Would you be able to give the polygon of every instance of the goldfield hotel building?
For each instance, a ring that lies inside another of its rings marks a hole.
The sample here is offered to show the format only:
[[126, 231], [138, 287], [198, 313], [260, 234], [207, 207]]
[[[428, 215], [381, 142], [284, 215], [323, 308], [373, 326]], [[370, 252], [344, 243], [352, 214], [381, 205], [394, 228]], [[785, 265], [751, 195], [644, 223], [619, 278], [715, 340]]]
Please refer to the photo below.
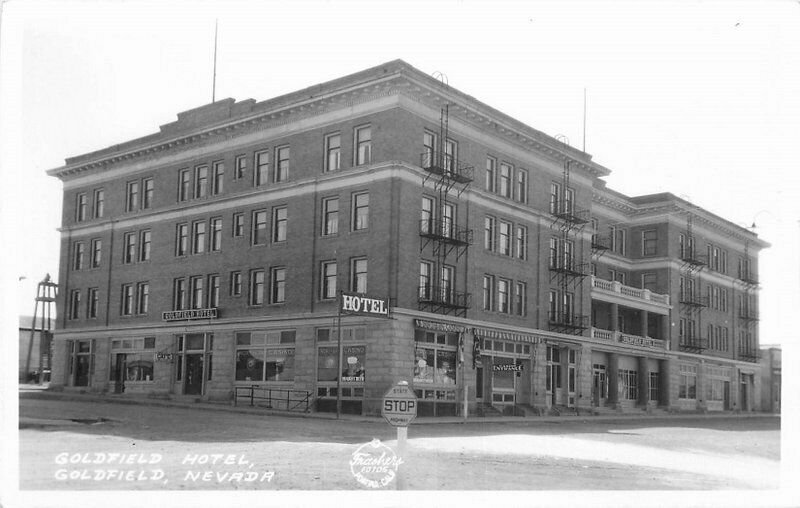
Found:
[[[768, 245], [751, 232], [670, 193], [630, 197], [608, 188], [602, 178], [611, 173], [587, 154], [530, 127], [398, 60], [267, 101], [225, 99], [182, 113], [157, 133], [73, 158], [48, 173], [63, 180], [64, 200], [59, 279], [59, 321], [54, 340], [52, 386], [56, 389], [238, 402], [267, 396], [274, 407], [285, 409], [302, 393], [310, 411], [335, 411], [338, 397], [344, 413], [379, 415], [382, 396], [391, 385], [406, 379], [420, 399], [419, 415], [437, 416], [510, 415], [660, 411], [751, 411], [760, 409], [757, 254]], [[339, 312], [343, 293], [365, 297], [387, 314]]]

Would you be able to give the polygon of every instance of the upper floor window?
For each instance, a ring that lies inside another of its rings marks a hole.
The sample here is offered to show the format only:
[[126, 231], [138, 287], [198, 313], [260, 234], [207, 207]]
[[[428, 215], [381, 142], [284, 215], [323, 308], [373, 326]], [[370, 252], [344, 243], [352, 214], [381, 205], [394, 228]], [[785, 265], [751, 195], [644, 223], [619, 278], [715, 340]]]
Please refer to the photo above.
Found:
[[133, 315], [134, 311], [134, 300], [135, 302], [134, 288], [132, 284], [123, 284], [121, 288], [121, 315], [125, 316], [129, 316]]
[[359, 293], [367, 293], [367, 259], [364, 258], [352, 259], [351, 274], [351, 285], [350, 290]]
[[153, 204], [154, 194], [154, 182], [153, 178], [146, 178], [142, 180], [143, 193], [142, 198], [142, 209], [147, 209], [151, 208]]
[[441, 234], [444, 236], [449, 238], [453, 236], [456, 212], [455, 205], [451, 203], [443, 203], [441, 211]]
[[369, 193], [358, 193], [353, 195], [352, 202], [352, 230], [355, 231], [367, 229], [369, 224]]
[[436, 135], [432, 132], [425, 130], [423, 134], [423, 159], [422, 163], [424, 167], [429, 167], [435, 164], [436, 150]]
[[642, 232], [642, 256], [652, 256], [656, 255], [657, 251], [657, 230], [646, 230]]
[[246, 172], [247, 164], [247, 155], [238, 155], [235, 159], [234, 179], [238, 180], [244, 177]]
[[206, 242], [206, 225], [205, 221], [197, 221], [192, 224], [192, 254], [201, 254], [205, 252]]
[[104, 214], [105, 198], [104, 189], [95, 189], [94, 192], [93, 215], [94, 218], [102, 218]]
[[208, 192], [208, 165], [203, 165], [195, 168], [194, 196], [196, 198], [201, 198], [207, 196]]
[[210, 219], [210, 238], [209, 251], [216, 252], [221, 250], [222, 234], [222, 218], [218, 217]]
[[528, 174], [526, 170], [518, 169], [516, 175], [516, 200], [522, 203], [527, 203], [528, 197]]
[[526, 311], [527, 307], [527, 284], [523, 282], [516, 282], [515, 287], [514, 312], [517, 315], [524, 316], [528, 313]]
[[102, 253], [102, 243], [101, 239], [92, 239], [91, 242], [91, 268], [96, 268], [100, 266]]
[[454, 140], [446, 139], [444, 143], [444, 168], [446, 172], [451, 173], [456, 170], [457, 152], [457, 144]]
[[220, 276], [217, 274], [208, 275], [207, 308], [215, 308], [219, 306], [220, 284]]
[[626, 255], [627, 230], [613, 226], [609, 226], [610, 240], [611, 245], [610, 246], [611, 251], [621, 255]]
[[355, 151], [355, 165], [369, 164], [371, 161], [371, 128], [368, 124], [367, 126], [358, 127], [356, 128], [354, 137], [355, 141], [354, 145]]
[[516, 250], [515, 254], [517, 258], [523, 260], [527, 259], [527, 238], [528, 236], [527, 227], [521, 225], [517, 225], [516, 230]]
[[552, 181], [550, 191], [550, 200], [549, 205], [551, 214], [556, 214], [560, 213], [561, 191], [561, 185]]
[[192, 190], [191, 183], [191, 177], [189, 169], [183, 169], [179, 171], [178, 196], [178, 201], [181, 202], [186, 201], [190, 199]]
[[512, 192], [511, 183], [511, 179], [512, 167], [508, 164], [504, 163], [500, 163], [499, 176], [499, 193], [501, 196], [510, 198]]
[[190, 291], [190, 309], [200, 309], [203, 307], [204, 299], [204, 276], [194, 276], [189, 279]]
[[73, 249], [73, 270], [82, 270], [84, 265], [85, 246], [84, 242], [75, 242]]
[[499, 253], [508, 256], [512, 255], [511, 254], [511, 224], [504, 221], [500, 221], [499, 226]]
[[72, 289], [70, 292], [69, 310], [68, 319], [78, 319], [80, 315], [80, 303], [81, 297], [80, 290]]
[[173, 310], [184, 310], [188, 307], [186, 306], [187, 300], [187, 295], [186, 278], [175, 278], [173, 285]]
[[149, 295], [150, 291], [148, 282], [138, 282], [136, 290], [136, 314], [147, 314], [149, 307]]
[[509, 301], [510, 281], [500, 278], [497, 282], [497, 311], [503, 313], [508, 313], [510, 310]]
[[420, 232], [425, 233], [433, 232], [434, 208], [434, 199], [426, 196], [422, 196]]
[[250, 278], [250, 305], [262, 305], [264, 296], [265, 273], [264, 270], [252, 270]]
[[492, 311], [494, 308], [494, 277], [490, 275], [483, 275], [483, 310], [488, 311]]
[[257, 152], [255, 153], [254, 185], [259, 186], [268, 183], [269, 163], [269, 151], [264, 151]]
[[338, 233], [339, 211], [339, 201], [338, 197], [323, 198], [322, 207], [323, 220], [322, 231], [323, 236], [334, 235]]
[[224, 161], [215, 161], [212, 166], [212, 185], [211, 192], [214, 196], [222, 193], [224, 189], [224, 185], [225, 165]]
[[432, 295], [432, 282], [433, 264], [426, 261], [421, 261], [420, 266], [419, 297], [423, 299], [429, 299]]
[[286, 299], [285, 289], [286, 290], [286, 267], [277, 267], [271, 269], [271, 279], [270, 302], [274, 304], [279, 303], [284, 303]]
[[183, 256], [187, 254], [188, 250], [188, 239], [189, 235], [188, 228], [188, 224], [184, 223], [177, 225], [176, 230], [176, 256]]
[[76, 197], [76, 204], [75, 221], [80, 222], [86, 220], [87, 214], [87, 197], [85, 193], [78, 193]]
[[262, 245], [266, 243], [267, 239], [267, 211], [263, 210], [253, 212], [252, 222], [251, 241], [252, 245]]
[[338, 132], [325, 136], [325, 171], [334, 171], [340, 169], [341, 165], [341, 136]]
[[323, 262], [321, 266], [321, 299], [332, 299], [336, 297], [337, 283], [337, 265], [335, 261], [330, 261], [326, 262]]
[[139, 200], [139, 188], [140, 183], [137, 181], [132, 181], [127, 183], [126, 198], [126, 211], [128, 212], [136, 210], [138, 206]]
[[123, 241], [123, 263], [128, 264], [133, 263], [136, 259], [136, 252], [137, 234], [134, 232], [129, 232], [124, 234]]
[[89, 288], [87, 292], [87, 318], [96, 318], [98, 314], [99, 300], [99, 288]]
[[493, 217], [485, 216], [484, 239], [484, 246], [486, 250], [491, 251], [495, 251], [495, 220]]
[[652, 292], [656, 292], [657, 286], [657, 278], [656, 273], [651, 272], [641, 273], [641, 285], [642, 289], [646, 289]]
[[286, 206], [273, 208], [272, 240], [274, 242], [284, 242], [287, 238], [287, 232], [288, 212]]
[[142, 230], [139, 235], [139, 261], [144, 262], [149, 261], [151, 257], [151, 230]]
[[233, 271], [230, 275], [230, 296], [241, 296], [242, 292], [242, 275], [240, 271]]
[[242, 237], [244, 234], [244, 213], [235, 213], [233, 216], [232, 233], [234, 237]]
[[282, 146], [277, 148], [276, 149], [276, 169], [274, 179], [276, 183], [284, 182], [288, 180], [290, 159], [290, 146]]
[[486, 175], [485, 186], [487, 191], [492, 193], [496, 192], [496, 168], [497, 162], [495, 158], [491, 157], [487, 157], [486, 162]]

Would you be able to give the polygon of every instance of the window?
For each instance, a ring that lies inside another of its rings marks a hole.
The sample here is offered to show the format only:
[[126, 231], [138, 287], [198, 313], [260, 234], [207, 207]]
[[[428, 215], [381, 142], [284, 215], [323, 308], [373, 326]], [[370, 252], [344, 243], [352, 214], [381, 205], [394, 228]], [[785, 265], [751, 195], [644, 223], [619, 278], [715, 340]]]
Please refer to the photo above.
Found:
[[352, 202], [352, 230], [354, 231], [367, 229], [369, 222], [369, 193], [359, 193], [353, 195]]
[[641, 274], [641, 285], [642, 289], [646, 289], [652, 292], [656, 292], [656, 288], [657, 280], [656, 274], [651, 272]]
[[290, 146], [284, 146], [276, 148], [276, 169], [274, 177], [276, 183], [284, 182], [288, 180], [290, 159]]
[[694, 259], [695, 257], [695, 240], [693, 236], [688, 236], [680, 233], [679, 238], [679, 245], [680, 255], [681, 259], [685, 260]]
[[143, 191], [142, 202], [142, 209], [147, 209], [151, 208], [153, 204], [154, 194], [154, 182], [153, 178], [145, 178], [142, 182]]
[[96, 189], [94, 192], [93, 215], [94, 218], [102, 218], [104, 214], [104, 206], [105, 200], [104, 193], [104, 189]]
[[448, 203], [442, 204], [441, 217], [441, 232], [442, 236], [449, 238], [453, 237], [454, 231], [453, 227], [455, 220], [455, 205]]
[[178, 224], [176, 228], [176, 256], [185, 256], [188, 251], [188, 224], [184, 223], [182, 224]]
[[199, 309], [203, 308], [204, 298], [204, 280], [203, 276], [194, 276], [189, 278], [190, 290], [190, 309]]
[[697, 367], [692, 365], [687, 365], [679, 365], [679, 388], [678, 399], [696, 399], [697, 373]]
[[350, 290], [357, 293], [367, 293], [367, 277], [368, 273], [367, 268], [367, 259], [363, 258], [353, 259], [351, 265], [351, 284]]
[[657, 230], [647, 230], [642, 232], [642, 256], [652, 256], [656, 255], [657, 251]]
[[626, 273], [618, 270], [611, 269], [610, 272], [611, 279], [616, 282], [618, 282], [624, 285], [626, 284]]
[[102, 243], [101, 239], [92, 239], [91, 242], [91, 268], [96, 268], [100, 266], [102, 254]]
[[251, 240], [252, 245], [262, 245], [266, 243], [267, 237], [267, 212], [264, 210], [254, 211], [253, 214]]
[[487, 157], [486, 162], [486, 174], [485, 187], [487, 191], [492, 193], [496, 192], [496, 166], [497, 162], [495, 158], [491, 157]]
[[215, 161], [212, 166], [212, 187], [211, 191], [212, 195], [217, 195], [222, 193], [224, 188], [224, 182], [225, 166], [224, 161]]
[[144, 230], [139, 232], [139, 241], [140, 245], [139, 250], [139, 261], [142, 262], [150, 261], [151, 257], [151, 230]]
[[244, 177], [246, 172], [247, 164], [247, 157], [244, 155], [238, 155], [235, 159], [235, 166], [234, 179], [238, 180]]
[[515, 254], [518, 259], [523, 260], [527, 259], [527, 227], [519, 225], [517, 225], [516, 230], [516, 240], [515, 247], [516, 249]]
[[182, 169], [179, 173], [179, 185], [178, 198], [179, 202], [187, 201], [191, 196], [191, 184], [190, 169]]
[[326, 172], [340, 169], [341, 165], [341, 137], [339, 133], [334, 133], [326, 136], [325, 139], [325, 166], [324, 168]]
[[511, 182], [511, 177], [512, 167], [508, 164], [504, 163], [500, 163], [499, 174], [499, 193], [501, 196], [510, 198], [512, 193]]
[[522, 203], [527, 203], [528, 195], [528, 174], [526, 170], [518, 169], [516, 176], [516, 200]]
[[295, 349], [294, 345], [296, 333], [294, 330], [275, 331], [255, 330], [257, 331], [239, 332], [235, 333], [237, 349], [236, 354], [235, 381], [252, 382], [275, 382], [279, 381], [290, 382], [294, 380], [295, 374], [294, 360], [295, 354]]
[[187, 297], [186, 278], [178, 278], [174, 279], [173, 288], [173, 310], [186, 310]]
[[527, 292], [527, 287], [526, 283], [522, 282], [517, 282], [515, 285], [514, 314], [521, 316], [526, 316]]
[[262, 305], [264, 301], [264, 294], [265, 274], [264, 270], [253, 270], [250, 274], [250, 305], [256, 306], [257, 305]]
[[87, 318], [96, 318], [98, 310], [99, 302], [99, 292], [98, 288], [89, 288], [87, 294]]
[[230, 275], [230, 292], [231, 296], [241, 296], [242, 292], [242, 276], [241, 272], [237, 271], [233, 271]]
[[286, 206], [273, 208], [272, 239], [273, 242], [284, 242], [287, 238], [287, 213], [288, 215], [287, 207]]
[[454, 277], [455, 269], [451, 266], [442, 266], [441, 271], [440, 288], [442, 301], [448, 303], [452, 303], [454, 298]]
[[134, 288], [132, 284], [123, 284], [121, 290], [122, 290], [121, 297], [121, 315], [126, 316], [133, 315], [134, 307]]
[[274, 304], [280, 303], [284, 303], [286, 298], [285, 292], [286, 288], [286, 267], [277, 267], [271, 269], [271, 279], [270, 302]]
[[220, 286], [220, 278], [218, 274], [213, 274], [208, 276], [208, 297], [207, 308], [215, 308], [219, 306]]
[[436, 134], [426, 129], [423, 134], [423, 157], [422, 164], [423, 168], [429, 168], [433, 167], [437, 164], [436, 157], [437, 148]]
[[354, 137], [355, 141], [355, 165], [369, 164], [371, 161], [371, 126], [363, 126], [355, 129], [355, 133]]
[[483, 310], [488, 311], [492, 311], [494, 308], [494, 277], [491, 275], [483, 275]]
[[205, 221], [195, 221], [192, 226], [192, 254], [201, 254], [205, 252], [206, 244], [206, 225]]
[[457, 170], [456, 164], [457, 158], [457, 144], [454, 140], [446, 139], [444, 145], [444, 168], [447, 173], [452, 173]]
[[498, 279], [497, 290], [497, 311], [503, 313], [507, 313], [510, 311], [509, 302], [509, 298], [510, 282], [505, 279]]
[[561, 213], [561, 185], [552, 181], [550, 191], [550, 214], [557, 214]]
[[195, 168], [194, 197], [199, 198], [205, 197], [208, 193], [208, 165], [203, 165]]
[[321, 277], [321, 299], [332, 299], [336, 297], [337, 284], [337, 265], [335, 261], [322, 262]]
[[621, 255], [626, 255], [626, 250], [627, 230], [618, 228], [615, 226], [609, 226], [610, 237], [611, 245], [611, 251]]
[[420, 266], [419, 293], [419, 297], [424, 300], [429, 300], [432, 295], [432, 290], [431, 286], [432, 282], [432, 271], [433, 273], [432, 263], [425, 261], [421, 261]]
[[244, 213], [235, 213], [233, 216], [232, 232], [234, 237], [242, 237], [244, 234]]
[[558, 292], [554, 290], [550, 290], [548, 294], [549, 300], [548, 299], [549, 322], [557, 321], [558, 313]]
[[84, 256], [85, 246], [84, 242], [75, 242], [73, 249], [73, 270], [82, 270], [84, 266]]
[[487, 216], [485, 219], [485, 225], [484, 246], [486, 250], [491, 251], [495, 251], [495, 218]]
[[564, 195], [564, 208], [563, 212], [567, 214], [573, 214], [575, 209], [574, 205], [575, 201], [575, 193], [574, 189], [566, 188]]
[[74, 289], [70, 290], [69, 311], [69, 319], [78, 319], [79, 317], [81, 295], [80, 294], [80, 290]]
[[255, 157], [254, 185], [259, 186], [267, 183], [268, 179], [269, 165], [269, 152], [267, 151], [256, 152]]
[[338, 222], [339, 202], [338, 197], [331, 197], [322, 199], [322, 226], [321, 228], [323, 236], [330, 236], [338, 233]]
[[434, 199], [423, 195], [422, 200], [421, 210], [420, 233], [430, 233], [434, 231], [433, 227], [434, 213]]
[[76, 196], [76, 204], [75, 221], [80, 222], [86, 220], [87, 208], [87, 197], [85, 193], [78, 193]]
[[551, 237], [549, 243], [549, 267], [552, 269], [556, 269], [561, 268], [559, 265], [559, 239], [555, 237]]
[[222, 218], [217, 217], [210, 220], [210, 235], [211, 233], [210, 241], [209, 250], [213, 252], [221, 251], [222, 231]]
[[499, 221], [499, 251], [501, 255], [511, 256], [511, 231], [512, 227], [510, 223], [503, 221]]
[[139, 194], [139, 182], [137, 181], [127, 182], [126, 199], [126, 212], [134, 211], [138, 208]]
[[123, 241], [123, 264], [129, 264], [135, 262], [136, 258], [136, 248], [137, 234], [134, 232], [129, 232], [124, 234]]
[[137, 283], [137, 287], [136, 314], [147, 314], [149, 306], [149, 282], [141, 282]]
[[618, 387], [620, 398], [631, 400], [638, 400], [638, 371], [620, 369], [618, 372]]
[[649, 372], [649, 400], [654, 401], [659, 401], [659, 372]]
[[[456, 386], [457, 351], [458, 337], [456, 333], [434, 332], [418, 329], [415, 332], [415, 356], [413, 377], [414, 387], [441, 385], [452, 388]], [[455, 401], [455, 390], [425, 390], [424, 397], [431, 399], [435, 396], [441, 400]]]

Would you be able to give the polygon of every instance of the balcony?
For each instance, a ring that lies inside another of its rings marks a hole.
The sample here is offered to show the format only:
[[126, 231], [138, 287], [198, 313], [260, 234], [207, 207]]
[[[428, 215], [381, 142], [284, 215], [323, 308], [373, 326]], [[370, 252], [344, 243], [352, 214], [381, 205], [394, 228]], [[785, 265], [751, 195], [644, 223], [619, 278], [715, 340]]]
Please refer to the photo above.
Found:
[[548, 313], [548, 322], [551, 330], [560, 331], [578, 331], [586, 329], [589, 327], [589, 317], [585, 316], [568, 313], [552, 311]]
[[738, 278], [743, 282], [748, 285], [753, 286], [758, 286], [759, 284], [757, 275], [749, 271], [743, 271], [739, 273]]
[[[592, 281], [593, 297], [603, 295], [618, 297], [623, 297], [628, 303], [631, 300], [637, 300], [643, 302], [653, 303], [665, 307], [670, 307], [670, 299], [669, 295], [654, 293], [647, 289], [640, 289], [624, 285], [619, 282], [600, 279], [592, 275]], [[615, 301], [617, 299], [608, 299]]]
[[758, 363], [761, 356], [761, 351], [757, 349], [749, 347], [740, 347], [738, 350], [738, 359], [747, 362]]
[[423, 285], [419, 287], [418, 300], [420, 304], [441, 309], [467, 309], [470, 305], [470, 293], [457, 292], [445, 286]]
[[463, 228], [458, 227], [449, 220], [431, 219], [421, 219], [419, 234], [424, 237], [458, 246], [467, 246], [473, 244], [473, 231]]
[[591, 333], [591, 338], [613, 343], [617, 343], [636, 346], [649, 349], [665, 350], [667, 346], [667, 342], [663, 340], [623, 333], [618, 331], [606, 330], [596, 328], [592, 328]]
[[454, 158], [449, 154], [439, 151], [427, 151], [420, 154], [420, 166], [424, 170], [432, 174], [445, 177], [457, 183], [464, 184], [473, 181], [474, 167]]
[[550, 267], [550, 271], [575, 277], [584, 277], [589, 274], [590, 264], [586, 263], [577, 263], [571, 258], [564, 259], [562, 258], [555, 259], [551, 258]]
[[683, 337], [679, 339], [679, 348], [681, 351], [690, 352], [700, 353], [706, 349], [708, 349], [708, 339], [697, 336], [690, 336], [688, 337]]
[[759, 315], [757, 311], [753, 309], [749, 309], [745, 308], [746, 309], [739, 309], [738, 314], [739, 319], [744, 321], [751, 322], [759, 321]]
[[708, 307], [708, 297], [703, 297], [696, 293], [683, 292], [680, 296], [680, 303], [687, 306], [700, 308], [703, 307]]
[[577, 224], [587, 224], [590, 220], [590, 210], [576, 209], [572, 202], [557, 200], [551, 200], [550, 207], [550, 211], [551, 215], [568, 223]]
[[705, 257], [697, 254], [692, 250], [688, 250], [681, 253], [680, 258], [683, 262], [693, 268], [701, 268], [707, 265]]

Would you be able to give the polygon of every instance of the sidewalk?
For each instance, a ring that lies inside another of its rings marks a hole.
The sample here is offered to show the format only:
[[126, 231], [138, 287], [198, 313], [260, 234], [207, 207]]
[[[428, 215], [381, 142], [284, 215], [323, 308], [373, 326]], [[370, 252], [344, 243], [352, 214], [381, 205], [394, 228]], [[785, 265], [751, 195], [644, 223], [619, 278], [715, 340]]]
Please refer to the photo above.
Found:
[[[219, 411], [235, 413], [302, 418], [309, 418], [377, 423], [384, 422], [383, 417], [346, 414], [341, 414], [338, 419], [335, 413], [319, 412], [289, 412], [258, 407], [199, 401], [151, 398], [146, 396], [84, 393], [62, 391], [58, 392], [48, 390], [46, 385], [19, 385], [19, 399], [43, 399], [67, 401], [138, 405]], [[773, 418], [781, 415], [766, 413], [735, 413], [731, 412], [691, 413], [670, 413], [662, 412], [650, 414], [643, 412], [633, 413], [620, 413], [596, 415], [528, 416], [478, 416], [472, 415], [466, 419], [462, 417], [417, 417], [414, 421], [414, 425], [503, 423], [524, 423], [528, 424], [585, 421], [597, 422], [602, 421], [621, 421], [693, 418]], [[24, 422], [20, 416], [20, 423], [48, 424], [46, 422]]]

